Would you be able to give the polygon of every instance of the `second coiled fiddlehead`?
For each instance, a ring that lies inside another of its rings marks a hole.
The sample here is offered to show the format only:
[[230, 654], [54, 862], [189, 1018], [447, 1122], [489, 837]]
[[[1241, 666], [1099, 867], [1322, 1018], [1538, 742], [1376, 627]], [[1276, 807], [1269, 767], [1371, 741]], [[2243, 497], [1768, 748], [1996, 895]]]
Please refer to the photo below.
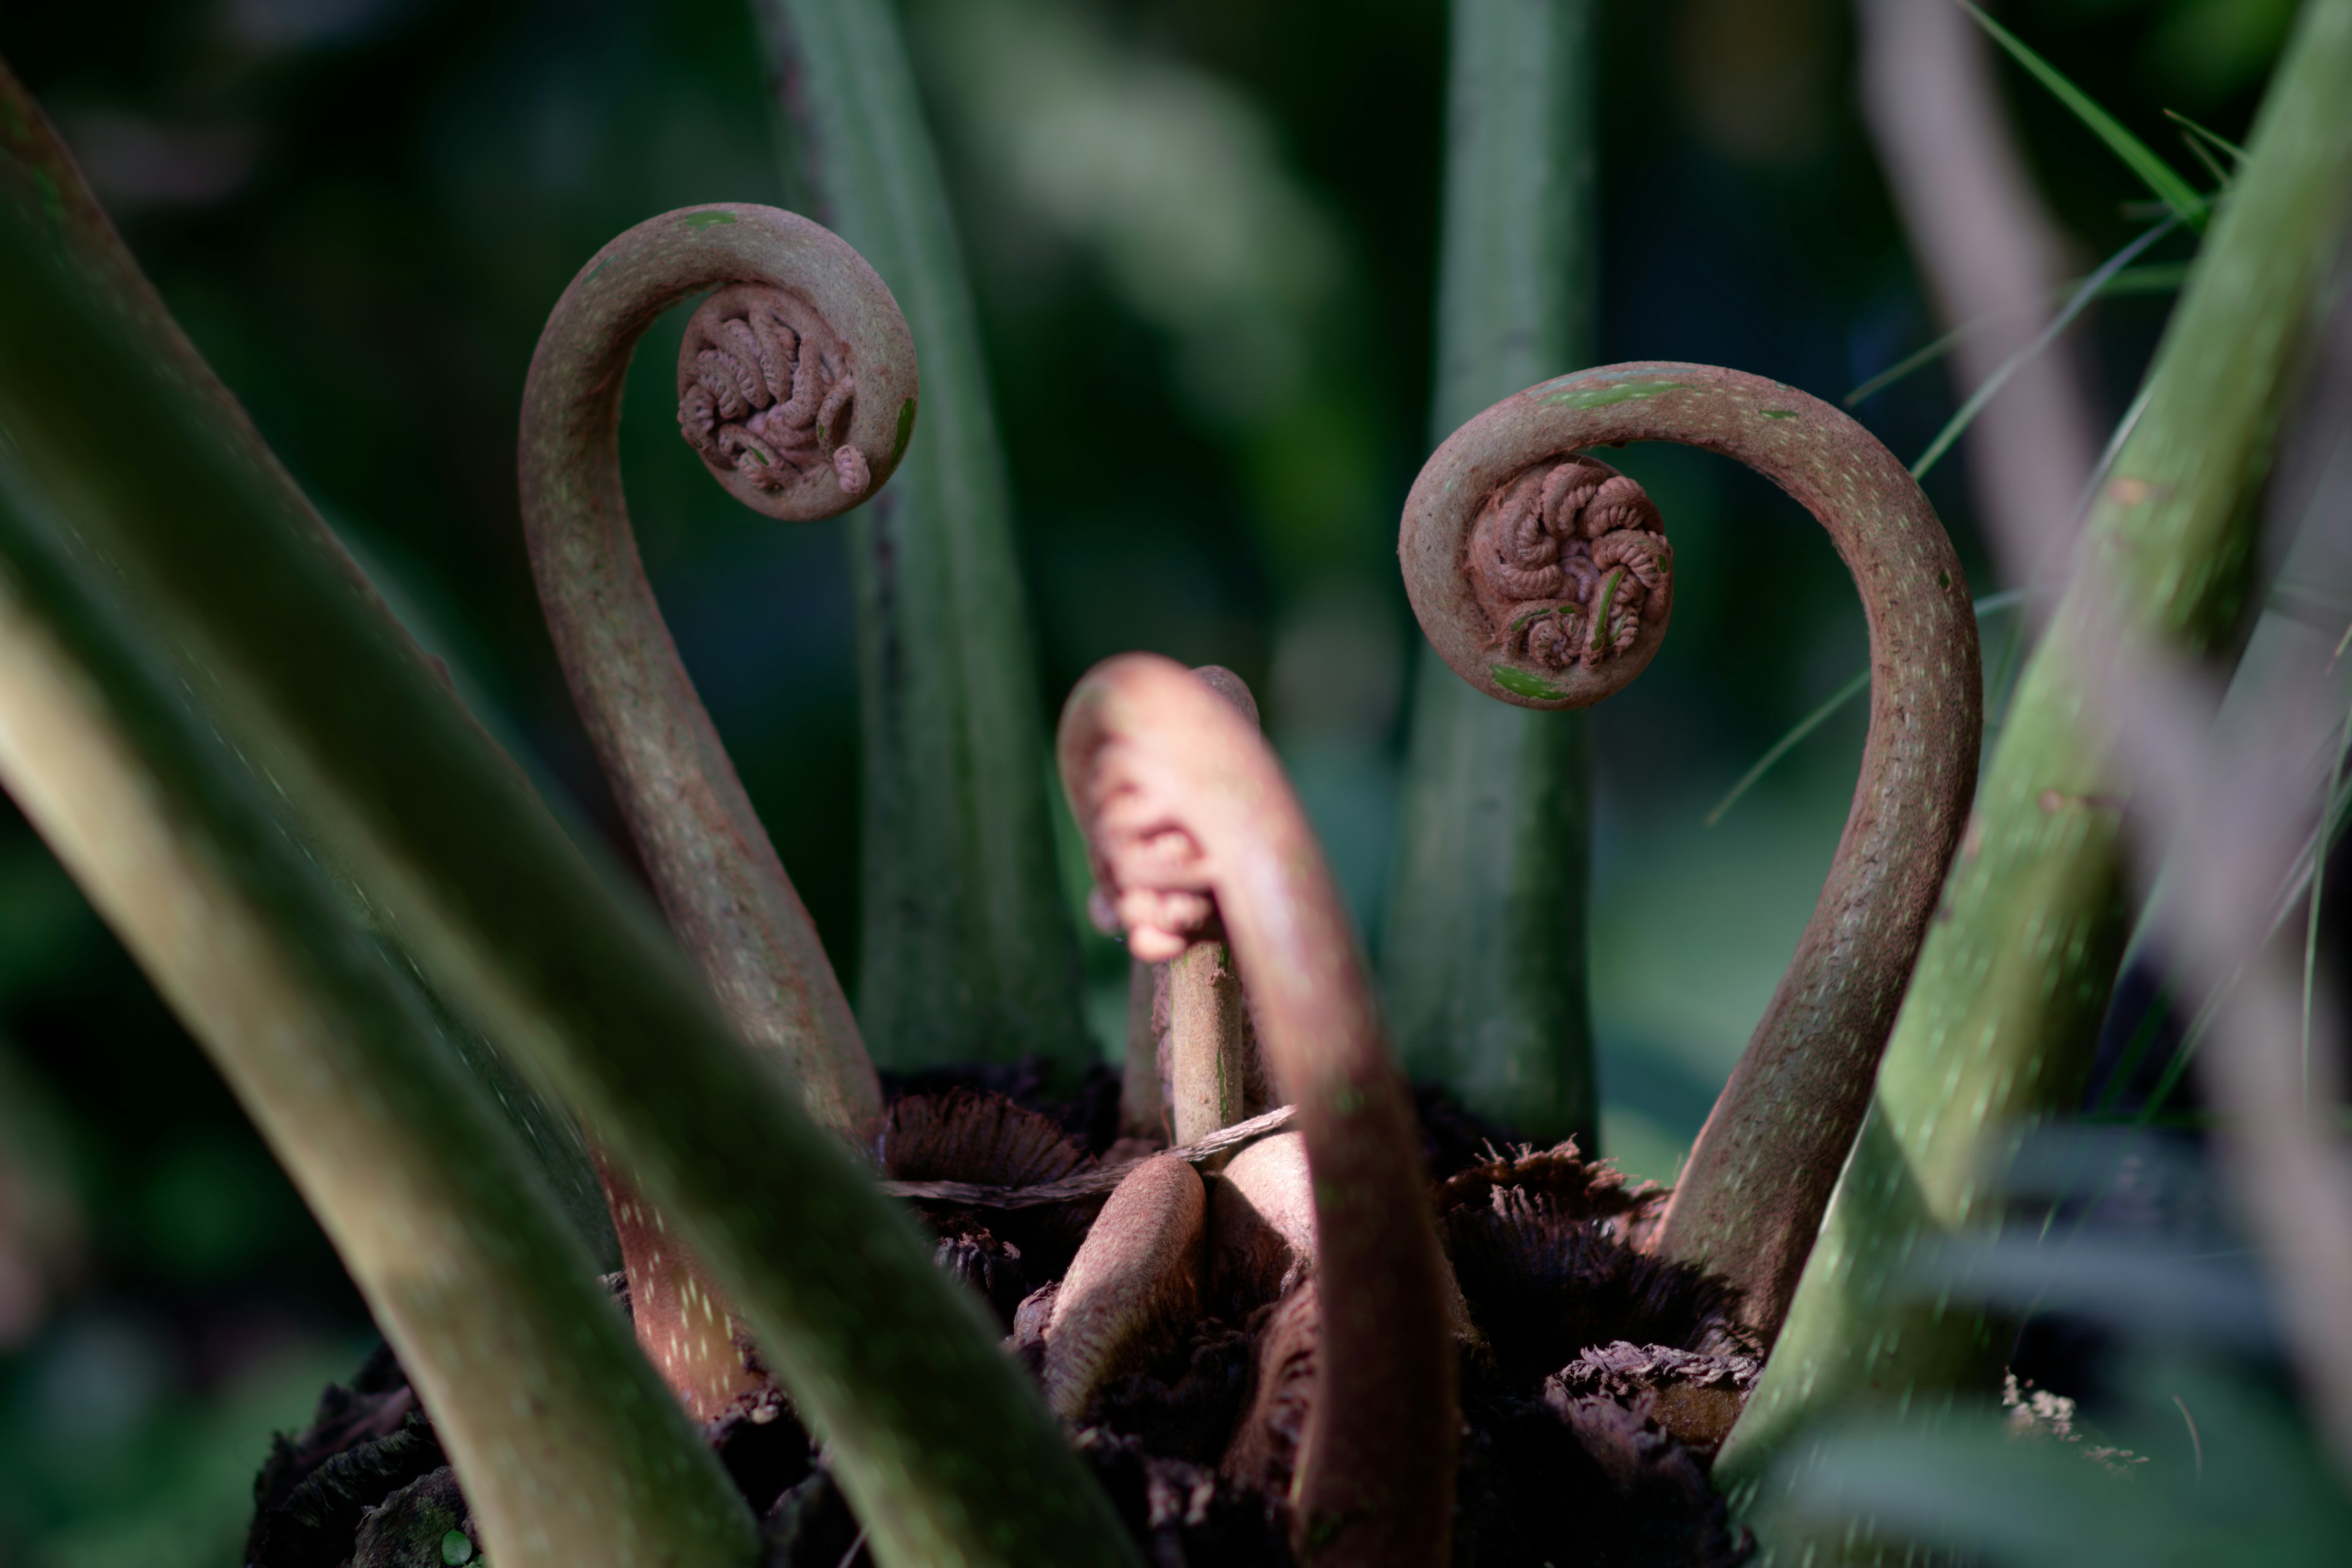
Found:
[[1854, 421], [1816, 399], [1764, 378], [1706, 365], [1643, 362], [1603, 367], [1546, 382], [1496, 405], [1462, 427], [1428, 460], [1407, 501], [1399, 547], [1409, 595], [1429, 640], [1465, 680], [1499, 700], [1534, 708], [1583, 707], [1622, 687], [1656, 650], [1671, 607], [1673, 559], [1656, 513], [1632, 482], [1584, 455], [1592, 447], [1667, 440], [1731, 456], [1771, 479], [1821, 521], [1861, 590], [1872, 646], [1872, 712], [1859, 784], [1839, 848], [1795, 957], [1694, 1147], [1654, 1243], [1658, 1251], [1726, 1279], [1741, 1292], [1740, 1317], [1768, 1344], [1778, 1331], [1837, 1176], [1869, 1102], [1873, 1079], [1972, 798], [1982, 720], [1977, 629], [1961, 567], [1932, 508], [1897, 460]]
[[[622, 384], [638, 339], [667, 308], [700, 290], [716, 289], [688, 323], [677, 372], [680, 430], [721, 483], [747, 505], [780, 520], [822, 519], [854, 506], [887, 480], [911, 435], [918, 388], [911, 341], [890, 291], [849, 246], [814, 223], [772, 207], [730, 204], [670, 212], [634, 226], [591, 258], [554, 309], [533, 359], [523, 405], [520, 463], [523, 521], [542, 604], [572, 691], [670, 924], [740, 1034], [791, 1073], [811, 1114], [851, 1140], [862, 1139], [880, 1113], [880, 1089], [841, 984], [688, 678], [642, 568], [623, 495], [616, 437]], [[628, 1269], [640, 1339], [698, 1417], [713, 1415], [750, 1383], [715, 1288], [620, 1172], [601, 1162]]]
[[1425, 1568], [1444, 1561], [1451, 1524], [1456, 1418], [1444, 1270], [1427, 1198], [1411, 1099], [1384, 1042], [1348, 919], [1320, 848], [1272, 752], [1243, 712], [1179, 664], [1140, 653], [1108, 660], [1083, 679], [1066, 705], [1056, 744], [1062, 777], [1088, 846], [1097, 881], [1143, 955], [1174, 953], [1217, 920], [1250, 986], [1269, 1074], [1296, 1108], [1313, 1179], [1320, 1321], [1311, 1410], [1291, 1487], [1294, 1542], [1318, 1563]]

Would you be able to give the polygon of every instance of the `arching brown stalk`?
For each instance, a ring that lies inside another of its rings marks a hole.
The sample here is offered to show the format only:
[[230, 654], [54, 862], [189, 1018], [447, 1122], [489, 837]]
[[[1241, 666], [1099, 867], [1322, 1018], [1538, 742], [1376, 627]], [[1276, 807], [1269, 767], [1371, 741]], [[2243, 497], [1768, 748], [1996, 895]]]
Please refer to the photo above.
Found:
[[1667, 440], [1731, 456], [1771, 479], [1822, 523], [1861, 591], [1872, 647], [1872, 715], [1855, 797], [1834, 861], [1792, 962], [1699, 1137], [1652, 1245], [1727, 1280], [1740, 1291], [1740, 1316], [1768, 1346], [1778, 1331], [1839, 1172], [1869, 1103], [1872, 1083], [1972, 796], [1982, 718], [1977, 629], [1961, 567], [1934, 511], [1899, 462], [1855, 422], [1815, 398], [1763, 378], [1711, 366], [1640, 362], [1594, 369], [1542, 384], [1496, 405], [1463, 426], [1428, 460], [1407, 500], [1399, 548], [1409, 594], [1428, 638], [1464, 680], [1503, 700], [1535, 708], [1583, 707], [1622, 687], [1654, 654], [1670, 615], [1674, 563], [1655, 511], [1632, 481], [1581, 456], [1592, 447]]
[[[880, 1112], [879, 1087], [839, 981], [681, 663], [638, 556], [622, 489], [616, 435], [625, 376], [638, 339], [667, 309], [698, 291], [716, 289], [688, 324], [677, 373], [680, 431], [720, 482], [749, 507], [782, 520], [815, 520], [845, 510], [885, 483], [911, 434], [918, 386], [910, 336], [890, 291], [849, 246], [808, 219], [767, 206], [725, 204], [669, 213], [636, 225], [592, 258], [554, 308], [532, 361], [522, 408], [520, 472], [525, 529], [542, 605], [572, 694], [670, 924], [741, 1036], [791, 1075], [813, 1117], [855, 1142], [864, 1139]], [[599, 1160], [629, 1275], [638, 1338], [692, 1412], [707, 1419], [750, 1384], [723, 1300], [666, 1224], [608, 1162]]]
[[1087, 840], [1097, 877], [1140, 952], [1174, 950], [1215, 917], [1249, 976], [1271, 1077], [1295, 1104], [1313, 1174], [1321, 1323], [1316, 1352], [1313, 1405], [1292, 1483], [1294, 1542], [1319, 1563], [1429, 1566], [1444, 1561], [1451, 1521], [1456, 1415], [1445, 1291], [1409, 1096], [1382, 1038], [1350, 928], [1326, 861], [1271, 751], [1245, 718], [1181, 666], [1152, 655], [1128, 655], [1100, 664], [1079, 683], [1063, 711], [1057, 748], [1063, 780]]

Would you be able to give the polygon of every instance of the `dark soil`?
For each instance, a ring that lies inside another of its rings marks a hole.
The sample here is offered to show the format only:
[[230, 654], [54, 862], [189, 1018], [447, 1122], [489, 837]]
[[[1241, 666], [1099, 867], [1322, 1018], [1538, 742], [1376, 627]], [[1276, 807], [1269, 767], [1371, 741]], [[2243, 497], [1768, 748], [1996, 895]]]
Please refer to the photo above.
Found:
[[[1663, 1195], [1561, 1150], [1497, 1153], [1501, 1138], [1431, 1090], [1417, 1095], [1441, 1225], [1475, 1330], [1461, 1356], [1462, 1436], [1454, 1563], [1462, 1568], [1737, 1564], [1750, 1552], [1707, 1481], [1707, 1466], [1757, 1373], [1717, 1286], [1633, 1249]], [[1154, 1566], [1289, 1564], [1284, 1489], [1299, 1413], [1294, 1400], [1254, 1447], [1234, 1442], [1252, 1408], [1258, 1348], [1285, 1303], [1227, 1301], [1149, 1364], [1097, 1394], [1073, 1442]], [[402, 1568], [479, 1544], [431, 1425], [389, 1351], [379, 1350], [348, 1386], [329, 1386], [308, 1429], [277, 1440], [257, 1483], [247, 1568]], [[1092, 1165], [1117, 1137], [1117, 1079], [1093, 1074], [1068, 1101], [1048, 1099], [1042, 1064], [939, 1071], [888, 1082], [894, 1104], [877, 1152], [895, 1180], [1031, 1184]], [[705, 1434], [765, 1530], [766, 1568], [848, 1568], [869, 1561], [855, 1515], [780, 1393], [763, 1390], [706, 1426]], [[917, 1205], [939, 1239], [938, 1262], [986, 1300], [1010, 1333], [1023, 1298], [1060, 1278], [1100, 1202], [1017, 1210]]]

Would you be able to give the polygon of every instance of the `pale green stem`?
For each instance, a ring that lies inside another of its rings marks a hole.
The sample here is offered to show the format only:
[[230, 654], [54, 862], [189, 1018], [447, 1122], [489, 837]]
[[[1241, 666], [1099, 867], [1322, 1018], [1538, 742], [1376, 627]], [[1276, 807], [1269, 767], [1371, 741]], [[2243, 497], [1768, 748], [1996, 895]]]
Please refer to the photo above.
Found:
[[1752, 1498], [1773, 1461], [1790, 1453], [1817, 1417], [1864, 1399], [1929, 1414], [1967, 1390], [1989, 1392], [2006, 1344], [1980, 1311], [1920, 1295], [1911, 1272], [1947, 1236], [1991, 1230], [2006, 1160], [2032, 1124], [2076, 1102], [2125, 939], [2119, 832], [2134, 781], [2117, 763], [2110, 717], [2095, 710], [2081, 623], [2095, 617], [2188, 654], [2219, 651], [2246, 603], [2254, 517], [2278, 420], [2308, 344], [2313, 308], [2342, 240], [2352, 185], [2352, 0], [2317, 0], [2306, 7], [2255, 126], [2248, 165], [2217, 217], [2157, 357], [2147, 405], [2091, 508], [2077, 573], [2023, 679], [1885, 1057], [1873, 1109], [1831, 1206], [1763, 1381], [1718, 1461], [1717, 1475]]
[[[1425, 648], [1416, 674], [1397, 870], [1380, 944], [1388, 1015], [1409, 1073], [1443, 1082], [1470, 1108], [1538, 1141], [1576, 1135], [1589, 1152], [1597, 1149], [1598, 1111], [1590, 1011], [1587, 915], [1591, 826], [1591, 720], [1581, 712], [1537, 712], [1496, 702], [1466, 689]], [[1448, 42], [1447, 145], [1431, 427], [1433, 444], [1496, 399], [1590, 363], [1595, 329], [1594, 6], [1590, 0], [1454, 0]]]
[[318, 1215], [436, 1423], [494, 1561], [520, 1568], [626, 1568], [655, 1563], [751, 1563], [753, 1522], [717, 1461], [641, 1356], [521, 1145], [306, 854], [272, 816], [273, 800], [190, 709], [168, 663], [147, 653], [148, 629], [110, 598], [104, 571], [74, 549], [72, 529], [7, 447], [31, 435], [8, 418], [0, 434], [0, 778], [209, 1054]]

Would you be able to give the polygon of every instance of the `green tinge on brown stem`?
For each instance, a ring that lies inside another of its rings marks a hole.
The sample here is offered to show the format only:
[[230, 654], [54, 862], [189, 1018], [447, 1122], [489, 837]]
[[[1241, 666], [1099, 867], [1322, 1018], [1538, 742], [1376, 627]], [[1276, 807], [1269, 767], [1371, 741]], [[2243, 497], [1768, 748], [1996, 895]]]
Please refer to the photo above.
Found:
[[1762, 378], [1710, 366], [1652, 362], [1603, 367], [1538, 384], [1477, 416], [1432, 456], [1408, 498], [1400, 546], [1409, 595], [1435, 650], [1469, 684], [1503, 701], [1559, 708], [1571, 698], [1535, 699], [1496, 679], [1500, 658], [1465, 569], [1465, 546], [1486, 496], [1538, 463], [1595, 446], [1673, 440], [1737, 458], [1771, 479], [1820, 520], [1857, 582], [1872, 648], [1872, 710], [1860, 780], [1839, 848], [1797, 953], [1692, 1152], [1654, 1244], [1660, 1252], [1725, 1278], [1741, 1291], [1740, 1315], [1769, 1344], [1780, 1322], [1841, 1168], [1869, 1104], [1870, 1086], [1969, 807], [1980, 736], [1980, 679], [1976, 623], [1959, 563], [1934, 511], [1897, 459], [1853, 420], [1815, 398]]
[[807, 219], [767, 206], [721, 204], [671, 212], [636, 225], [591, 258], [553, 310], [539, 342], [524, 393], [519, 452], [522, 517], [543, 608], [575, 700], [673, 929], [744, 1040], [780, 1059], [813, 1117], [854, 1140], [867, 1132], [881, 1110], [878, 1081], [835, 973], [678, 656], [638, 556], [623, 489], [616, 438], [623, 384], [639, 338], [667, 308], [706, 289], [742, 281], [762, 283], [804, 299], [843, 341], [858, 388], [845, 440], [864, 451], [877, 490], [887, 480], [919, 393], [912, 344], [890, 292], [850, 247]]
[[1174, 1142], [1185, 1145], [1248, 1116], [1246, 1090], [1250, 1038], [1246, 1001], [1228, 946], [1223, 941], [1196, 941], [1167, 966], [1174, 1096], [1171, 1108]]
[[1269, 747], [1244, 719], [1180, 665], [1153, 655], [1125, 655], [1097, 667], [1076, 688], [1065, 708], [1057, 745], [1063, 780], [1104, 886], [1116, 896], [1208, 894], [1250, 983], [1271, 1076], [1295, 1104], [1313, 1176], [1322, 1321], [1312, 1412], [1294, 1493], [1297, 1539], [1319, 1563], [1427, 1567], [1444, 1562], [1451, 1528], [1456, 1415], [1446, 1295], [1409, 1093], [1383, 1040], [1349, 924], [1323, 855]]
[[1968, 1386], [1988, 1391], [2005, 1349], [1980, 1311], [1926, 1299], [1909, 1271], [1946, 1237], [1995, 1227], [2007, 1158], [2033, 1122], [2078, 1101], [2126, 929], [2118, 836], [2134, 782], [2118, 765], [2111, 718], [2089, 707], [2098, 651], [2081, 633], [2086, 620], [2115, 624], [2188, 655], [2224, 655], [2249, 592], [2255, 517], [2276, 428], [2310, 341], [2310, 321], [2352, 219], [2352, 0], [2320, 0], [2306, 7], [2249, 141], [2249, 159], [2219, 213], [2156, 358], [2145, 409], [2104, 481], [2084, 528], [2077, 572], [2021, 681], [1880, 1074], [1875, 1100], [1762, 1382], [1718, 1460], [1717, 1475], [1750, 1491], [1815, 1417], [1863, 1397], [1932, 1412]]
[[[776, 1060], [814, 1119], [857, 1142], [880, 1116], [880, 1089], [839, 981], [683, 665], [641, 564], [624, 494], [616, 437], [621, 395], [637, 341], [666, 309], [701, 290], [746, 282], [786, 292], [831, 330], [857, 389], [846, 426], [825, 440], [859, 448], [877, 489], [895, 467], [919, 393], [911, 341], [889, 291], [846, 244], [807, 219], [767, 206], [719, 204], [664, 214], [630, 228], [588, 261], [550, 315], [526, 382], [519, 447], [523, 521], [543, 609], [572, 692], [670, 924], [740, 1037]], [[614, 1162], [599, 1161], [629, 1278], [639, 1340], [697, 1419], [709, 1420], [757, 1381], [734, 1347], [730, 1309], [703, 1268]], [[835, 489], [831, 510], [854, 504]]]
[[926, 129], [895, 5], [865, 0], [754, 0], [787, 132], [787, 172], [814, 189], [812, 207], [887, 279], [908, 317], [925, 377], [924, 416], [894, 486], [855, 517], [862, 721], [860, 1017], [877, 1059], [897, 1069], [1042, 1052], [1075, 1071], [1097, 1059], [1083, 1022], [1076, 936], [1058, 879], [1048, 797], [1037, 768], [1046, 741], [1004, 464], [990, 405], [979, 331], [946, 195]]
[[932, 1266], [930, 1244], [764, 1062], [743, 1047], [667, 934], [622, 892], [616, 872], [591, 865], [364, 587], [313, 514], [241, 450], [222, 409], [125, 336], [120, 317], [94, 304], [42, 226], [0, 203], [0, 416], [27, 476], [73, 501], [71, 516], [89, 552], [238, 754], [272, 784], [299, 835], [354, 879], [448, 1001], [580, 1113], [737, 1301], [798, 1408], [820, 1437], [884, 1564], [1127, 1563], [1133, 1554], [1112, 1510], [967, 1295]]
[[48, 495], [9, 449], [30, 437], [0, 393], [0, 779], [200, 1041], [316, 1213], [431, 1414], [495, 1561], [534, 1568], [751, 1563], [754, 1523], [725, 1474], [636, 1350], [522, 1145], [374, 943], [347, 915], [319, 866], [273, 815], [274, 792], [245, 770], [188, 703], [178, 674], [76, 538], [69, 483]]

